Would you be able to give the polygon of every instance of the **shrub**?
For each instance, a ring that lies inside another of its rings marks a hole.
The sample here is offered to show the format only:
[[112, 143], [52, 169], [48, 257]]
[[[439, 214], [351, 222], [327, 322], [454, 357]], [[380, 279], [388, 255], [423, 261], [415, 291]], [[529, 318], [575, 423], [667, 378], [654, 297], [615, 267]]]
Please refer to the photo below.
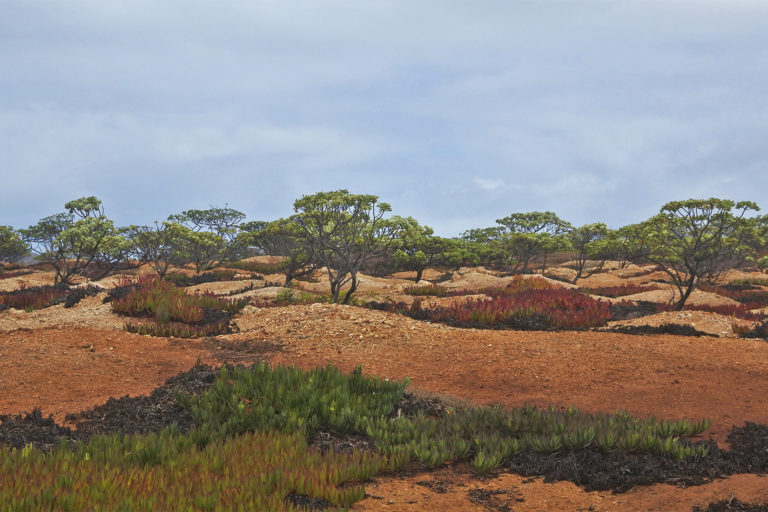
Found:
[[100, 436], [71, 449], [63, 444], [47, 455], [32, 447], [0, 450], [0, 501], [4, 510], [253, 510], [287, 511], [298, 510], [285, 498], [291, 495], [303, 495], [343, 509], [364, 497], [364, 488], [358, 483], [368, 479], [382, 469], [386, 462], [383, 457], [357, 451], [347, 454], [323, 453], [310, 449], [301, 435], [272, 432], [262, 432], [214, 441], [204, 448], [197, 447], [189, 436], [182, 436], [171, 428], [161, 433], [144, 436]]
[[403, 293], [414, 296], [432, 296], [443, 297], [448, 294], [448, 290], [444, 287], [437, 285], [431, 284], [426, 286], [410, 286], [403, 289]]
[[29, 311], [48, 307], [63, 302], [71, 292], [68, 286], [56, 285], [52, 286], [48, 285], [32, 287], [27, 287], [22, 285], [21, 289], [7, 292], [0, 292], [0, 310], [14, 308]]
[[189, 275], [181, 273], [171, 274], [166, 275], [165, 279], [171, 282], [178, 287], [185, 287], [207, 283], [214, 282], [235, 280], [237, 272], [232, 270], [216, 270], [194, 275]]
[[493, 327], [504, 326], [522, 329], [584, 329], [604, 325], [611, 315], [609, 303], [594, 300], [579, 292], [562, 288], [534, 288], [512, 295], [498, 295], [491, 298], [470, 300], [447, 307], [428, 310], [427, 315], [430, 320], [462, 325], [485, 327]]
[[759, 323], [752, 328], [738, 324], [733, 323], [732, 328], [733, 332], [744, 338], [759, 338], [768, 339], [768, 319], [765, 322]]
[[[115, 295], [120, 297], [112, 300], [112, 308], [116, 313], [140, 317], [152, 317], [160, 325], [153, 327], [148, 325], [130, 324], [125, 325], [127, 330], [144, 334], [165, 335], [184, 337], [195, 335], [207, 335], [227, 331], [230, 317], [248, 304], [249, 299], [226, 299], [209, 292], [189, 294], [167, 281], [154, 276], [138, 276], [136, 284], [123, 286]], [[197, 327], [173, 325], [171, 321], [186, 324], [197, 324]]]

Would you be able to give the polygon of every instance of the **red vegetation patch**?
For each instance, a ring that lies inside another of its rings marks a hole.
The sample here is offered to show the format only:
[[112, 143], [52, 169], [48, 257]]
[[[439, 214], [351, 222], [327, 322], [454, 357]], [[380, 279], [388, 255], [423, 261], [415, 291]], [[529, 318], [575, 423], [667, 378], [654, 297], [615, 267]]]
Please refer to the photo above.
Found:
[[517, 277], [504, 289], [486, 289], [481, 292], [490, 295], [490, 299], [469, 300], [455, 304], [447, 308], [438, 308], [424, 312], [429, 320], [461, 325], [488, 327], [506, 326], [524, 329], [568, 329], [581, 330], [604, 325], [611, 318], [610, 303], [595, 300], [578, 291], [553, 286], [545, 280], [536, 278], [528, 279]]
[[4, 309], [13, 308], [24, 310], [40, 309], [55, 304], [57, 299], [64, 298], [71, 293], [67, 287], [47, 285], [29, 288], [22, 284], [19, 290], [0, 293], [0, 310]]

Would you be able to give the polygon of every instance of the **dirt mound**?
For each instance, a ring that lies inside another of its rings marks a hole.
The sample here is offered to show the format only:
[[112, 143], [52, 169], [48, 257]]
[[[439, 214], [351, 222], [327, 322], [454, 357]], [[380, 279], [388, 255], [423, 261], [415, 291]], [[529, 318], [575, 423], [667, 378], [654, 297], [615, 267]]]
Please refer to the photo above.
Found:
[[685, 325], [712, 336], [733, 338], [737, 337], [732, 328], [733, 324], [752, 326], [753, 322], [747, 321], [714, 313], [699, 311], [668, 311], [649, 315], [636, 318], [609, 322], [607, 326], [600, 330], [610, 330], [643, 326], [657, 327], [670, 324]]

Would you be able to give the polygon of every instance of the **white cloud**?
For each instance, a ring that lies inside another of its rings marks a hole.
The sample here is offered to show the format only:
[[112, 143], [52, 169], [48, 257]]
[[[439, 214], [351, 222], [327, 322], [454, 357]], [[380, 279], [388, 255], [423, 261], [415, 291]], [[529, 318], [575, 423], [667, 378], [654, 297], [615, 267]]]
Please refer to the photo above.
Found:
[[492, 191], [498, 189], [504, 185], [504, 180], [498, 179], [474, 178], [473, 181], [476, 185], [483, 189], [487, 191]]

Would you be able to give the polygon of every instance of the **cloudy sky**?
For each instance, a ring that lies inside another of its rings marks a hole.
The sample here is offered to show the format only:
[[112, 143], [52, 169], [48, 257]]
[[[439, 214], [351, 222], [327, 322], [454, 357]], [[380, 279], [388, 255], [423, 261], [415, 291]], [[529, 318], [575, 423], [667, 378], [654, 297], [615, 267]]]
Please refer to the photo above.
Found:
[[220, 1], [0, 0], [0, 224], [24, 227], [61, 210], [66, 200], [96, 194], [117, 224], [147, 224], [186, 209], [228, 205], [246, 213], [249, 220], [270, 220], [291, 214], [293, 201], [305, 194], [342, 188], [376, 195], [392, 205], [394, 214], [412, 216], [449, 237], [515, 212], [550, 210], [576, 225], [603, 220], [613, 228], [647, 219], [666, 201], [710, 196], [754, 201], [768, 210], [768, 2], [761, 0], [620, 1], [418, 0], [268, 0]]

